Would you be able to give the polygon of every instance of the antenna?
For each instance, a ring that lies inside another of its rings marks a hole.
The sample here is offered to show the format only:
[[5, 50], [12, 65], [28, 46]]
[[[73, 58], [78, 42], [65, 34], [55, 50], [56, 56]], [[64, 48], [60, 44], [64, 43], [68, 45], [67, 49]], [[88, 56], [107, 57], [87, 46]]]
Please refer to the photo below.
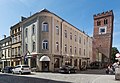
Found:
[[31, 17], [31, 13], [30, 11], [30, 15]]

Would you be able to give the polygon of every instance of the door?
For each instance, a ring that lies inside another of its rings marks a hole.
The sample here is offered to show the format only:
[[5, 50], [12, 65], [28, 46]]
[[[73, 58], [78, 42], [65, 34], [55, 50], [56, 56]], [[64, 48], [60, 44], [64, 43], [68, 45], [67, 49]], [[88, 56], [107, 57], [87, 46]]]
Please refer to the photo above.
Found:
[[49, 71], [49, 61], [42, 61], [42, 71]]
[[81, 59], [79, 59], [79, 69], [81, 69]]

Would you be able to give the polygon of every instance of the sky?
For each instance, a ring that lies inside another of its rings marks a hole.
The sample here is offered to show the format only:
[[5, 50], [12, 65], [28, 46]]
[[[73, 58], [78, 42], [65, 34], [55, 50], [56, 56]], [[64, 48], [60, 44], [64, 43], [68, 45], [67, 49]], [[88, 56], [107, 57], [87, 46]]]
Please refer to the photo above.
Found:
[[113, 10], [114, 14], [114, 24], [113, 41], [113, 47], [117, 47], [117, 48], [120, 52], [120, 37], [119, 39], [120, 31], [120, 0], [0, 0], [0, 39], [3, 39], [3, 35], [5, 35], [9, 36], [10, 34], [10, 27], [14, 25], [20, 21], [21, 16], [29, 17], [29, 16], [34, 14], [35, 13], [40, 11], [44, 8], [45, 8], [59, 16], [65, 20], [79, 29], [83, 31], [85, 31], [85, 33], [92, 37], [93, 35], [93, 30], [94, 26], [93, 21], [93, 15], [96, 14], [104, 12], [109, 10]]

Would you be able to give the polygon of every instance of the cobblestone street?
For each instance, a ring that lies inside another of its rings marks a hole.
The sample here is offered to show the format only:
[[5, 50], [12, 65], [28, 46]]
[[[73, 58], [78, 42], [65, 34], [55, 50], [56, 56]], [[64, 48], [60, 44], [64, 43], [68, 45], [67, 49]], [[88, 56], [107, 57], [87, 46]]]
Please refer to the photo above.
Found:
[[[55, 73], [51, 73], [37, 72], [38, 73], [34, 72], [30, 75], [25, 75], [11, 74], [7, 75], [9, 74], [0, 74], [0, 83], [12, 83], [10, 82], [15, 83], [119, 83], [120, 81], [116, 81], [114, 78], [114, 75], [106, 75], [103, 70], [86, 70], [88, 71], [83, 71], [79, 73], [73, 74], [65, 74]], [[90, 74], [87, 74], [88, 73]]]

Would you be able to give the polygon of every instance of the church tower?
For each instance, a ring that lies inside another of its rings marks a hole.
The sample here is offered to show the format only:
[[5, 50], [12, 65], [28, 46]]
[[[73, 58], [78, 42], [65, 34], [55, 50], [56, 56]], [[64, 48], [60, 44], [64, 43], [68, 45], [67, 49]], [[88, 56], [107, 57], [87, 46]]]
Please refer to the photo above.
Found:
[[95, 15], [93, 16], [94, 18], [94, 26], [93, 41], [93, 61], [97, 61], [101, 62], [106, 63], [110, 62], [110, 58], [112, 46], [113, 34], [113, 24], [114, 18], [113, 11], [111, 10], [109, 11], [103, 12]]

